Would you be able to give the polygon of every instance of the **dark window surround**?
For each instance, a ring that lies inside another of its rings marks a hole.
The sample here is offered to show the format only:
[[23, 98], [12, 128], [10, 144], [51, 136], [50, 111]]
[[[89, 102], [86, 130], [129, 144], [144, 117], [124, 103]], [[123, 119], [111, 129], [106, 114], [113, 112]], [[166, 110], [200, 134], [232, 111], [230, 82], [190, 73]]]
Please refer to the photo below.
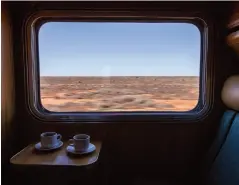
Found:
[[[29, 16], [23, 28], [25, 36], [24, 43], [26, 54], [24, 59], [25, 63], [25, 75], [27, 108], [34, 117], [42, 121], [53, 122], [82, 122], [86, 123], [105, 122], [126, 122], [135, 122], [137, 119], [137, 122], [156, 122], [160, 121], [167, 122], [183, 121], [186, 123], [203, 119], [208, 115], [212, 108], [213, 97], [214, 73], [213, 60], [208, 60], [211, 55], [211, 51], [208, 45], [208, 39], [211, 38], [212, 26], [199, 13], [195, 12], [167, 11], [160, 12], [156, 11], [148, 11], [144, 12], [135, 10], [130, 11], [114, 10], [115, 11], [103, 10], [44, 10], [35, 12]], [[200, 75], [200, 87], [198, 104], [193, 110], [185, 112], [176, 112], [172, 111], [158, 112], [149, 111], [145, 112], [141, 111], [135, 112], [80, 112], [77, 113], [73, 112], [58, 113], [50, 112], [43, 108], [40, 102], [39, 74], [38, 55], [38, 31], [42, 24], [50, 21], [105, 21], [110, 21], [114, 22], [118, 21], [147, 22], [167, 22], [171, 21], [184, 22], [188, 22], [197, 26], [201, 33], [201, 52]]]

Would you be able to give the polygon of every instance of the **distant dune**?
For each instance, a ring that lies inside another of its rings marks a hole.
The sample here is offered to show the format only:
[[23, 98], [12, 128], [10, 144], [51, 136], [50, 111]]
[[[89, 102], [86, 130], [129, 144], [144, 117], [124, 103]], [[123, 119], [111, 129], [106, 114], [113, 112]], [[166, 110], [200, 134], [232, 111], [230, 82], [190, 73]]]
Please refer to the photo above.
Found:
[[128, 77], [53, 77], [41, 77], [40, 81], [41, 91], [41, 98], [43, 106], [50, 111], [63, 112], [74, 111], [187, 111], [192, 109], [197, 105], [199, 94], [199, 77], [153, 77], [155, 76], [147, 77], [143, 77], [139, 76], [135, 77]]

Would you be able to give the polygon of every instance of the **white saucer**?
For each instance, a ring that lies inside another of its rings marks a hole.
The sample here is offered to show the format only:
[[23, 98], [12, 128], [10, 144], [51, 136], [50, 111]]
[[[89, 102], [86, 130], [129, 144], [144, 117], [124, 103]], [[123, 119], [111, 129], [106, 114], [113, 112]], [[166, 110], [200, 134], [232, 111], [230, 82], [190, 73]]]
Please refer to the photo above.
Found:
[[48, 151], [57, 149], [63, 146], [63, 142], [62, 141], [58, 141], [60, 142], [55, 146], [50, 148], [43, 148], [41, 144], [41, 142], [39, 142], [36, 144], [35, 145], [35, 149], [42, 151]]
[[72, 145], [72, 144], [67, 146], [66, 151], [67, 149], [67, 152], [74, 154], [87, 154], [92, 152], [95, 151], [96, 148], [94, 144], [90, 143], [88, 149], [85, 151], [76, 152], [75, 149], [74, 145]]

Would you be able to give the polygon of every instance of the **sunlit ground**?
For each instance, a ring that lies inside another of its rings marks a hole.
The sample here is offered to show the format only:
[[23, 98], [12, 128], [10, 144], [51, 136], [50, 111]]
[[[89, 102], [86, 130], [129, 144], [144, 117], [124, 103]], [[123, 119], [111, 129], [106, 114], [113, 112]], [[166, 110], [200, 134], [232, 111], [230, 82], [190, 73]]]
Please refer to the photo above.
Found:
[[41, 100], [44, 107], [50, 111], [62, 112], [77, 111], [151, 111], [188, 111], [194, 108], [198, 104], [199, 88], [199, 77], [109, 77], [50, 77], [41, 77]]

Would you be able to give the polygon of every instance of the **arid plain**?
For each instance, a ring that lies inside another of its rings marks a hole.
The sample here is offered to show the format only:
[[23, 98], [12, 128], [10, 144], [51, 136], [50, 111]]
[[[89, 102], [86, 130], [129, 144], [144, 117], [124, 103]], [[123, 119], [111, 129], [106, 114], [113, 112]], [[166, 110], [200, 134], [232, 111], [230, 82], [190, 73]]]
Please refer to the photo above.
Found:
[[192, 109], [197, 105], [199, 94], [199, 77], [146, 77], [138, 76], [136, 77], [41, 77], [40, 81], [41, 93], [41, 104], [48, 110], [58, 112], [93, 111], [187, 111]]

